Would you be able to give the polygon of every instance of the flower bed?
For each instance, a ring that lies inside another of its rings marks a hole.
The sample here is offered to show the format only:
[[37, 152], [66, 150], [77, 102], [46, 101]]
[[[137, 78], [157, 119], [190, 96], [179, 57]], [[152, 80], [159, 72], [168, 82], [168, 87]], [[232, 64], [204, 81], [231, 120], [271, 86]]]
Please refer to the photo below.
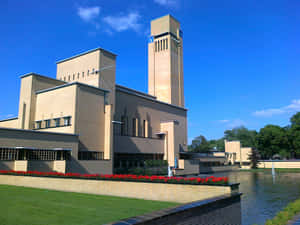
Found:
[[0, 170], [0, 174], [7, 175], [35, 176], [42, 177], [53, 177], [84, 179], [106, 180], [115, 181], [127, 181], [142, 182], [163, 183], [182, 184], [205, 185], [228, 185], [228, 177], [215, 177], [211, 176], [206, 178], [192, 178], [176, 177], [154, 176], [132, 175], [131, 174], [125, 175], [119, 175], [115, 174], [111, 175], [93, 174], [66, 173], [52, 172], [45, 172], [31, 171], [23, 172], [25, 171], [4, 170]]

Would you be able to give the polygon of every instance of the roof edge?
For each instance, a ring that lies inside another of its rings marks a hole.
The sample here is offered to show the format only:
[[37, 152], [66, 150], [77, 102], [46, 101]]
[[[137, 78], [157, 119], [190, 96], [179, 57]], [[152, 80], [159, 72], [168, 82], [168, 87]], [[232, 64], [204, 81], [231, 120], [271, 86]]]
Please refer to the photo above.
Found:
[[103, 51], [108, 53], [114, 56], [117, 56], [117, 54], [111, 52], [100, 47], [93, 49], [83, 52], [67, 58], [65, 59], [60, 60], [55, 63], [58, 64], [62, 63], [66, 61], [68, 61], [81, 56], [91, 53], [95, 51]]

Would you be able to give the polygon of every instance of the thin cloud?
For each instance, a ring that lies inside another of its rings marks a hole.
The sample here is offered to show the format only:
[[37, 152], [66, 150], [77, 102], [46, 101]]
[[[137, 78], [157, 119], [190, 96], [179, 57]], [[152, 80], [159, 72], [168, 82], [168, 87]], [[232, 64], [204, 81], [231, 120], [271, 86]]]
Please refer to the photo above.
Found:
[[246, 122], [240, 119], [236, 119], [230, 120], [225, 119], [223, 120], [218, 120], [219, 123], [226, 125], [226, 127], [231, 128], [231, 129], [234, 128], [242, 126], [245, 126], [246, 124]]
[[137, 32], [140, 31], [141, 25], [139, 22], [141, 16], [140, 15], [138, 12], [131, 12], [126, 15], [112, 16], [107, 16], [103, 18], [103, 21], [113, 30], [117, 32], [120, 32], [128, 30], [133, 30]]
[[271, 117], [276, 115], [280, 115], [290, 113], [296, 112], [300, 111], [300, 99], [296, 100], [293, 100], [291, 104], [278, 108], [272, 108], [263, 110], [259, 110], [254, 112], [253, 115], [259, 117]]
[[96, 18], [99, 16], [100, 12], [100, 7], [96, 6], [94, 7], [78, 7], [77, 12], [78, 16], [83, 20], [86, 22], [91, 22]]
[[154, 0], [154, 2], [162, 6], [169, 7], [177, 7], [179, 4], [179, 0]]

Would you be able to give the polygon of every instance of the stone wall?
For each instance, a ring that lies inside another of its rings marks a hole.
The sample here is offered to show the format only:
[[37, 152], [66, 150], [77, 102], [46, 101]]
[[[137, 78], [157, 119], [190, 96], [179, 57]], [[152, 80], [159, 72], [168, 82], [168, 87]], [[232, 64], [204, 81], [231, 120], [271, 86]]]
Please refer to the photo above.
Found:
[[237, 225], [241, 224], [241, 205], [240, 198], [241, 194], [237, 193], [236, 194], [226, 195], [201, 201], [194, 202], [178, 206], [174, 208], [161, 210], [148, 214], [126, 219], [110, 224], [111, 225], [127, 224], [128, 225], [194, 225], [204, 225], [231, 224]]
[[270, 160], [267, 160], [263, 161], [259, 161], [258, 168], [272, 168], [272, 162], [274, 162], [274, 168], [300, 168], [300, 160], [273, 160], [275, 161]]
[[84, 193], [125, 197], [142, 199], [163, 201], [184, 203], [206, 199], [232, 193], [237, 191], [236, 185], [231, 186], [201, 185], [164, 184], [164, 183], [129, 182], [123, 181], [110, 181], [81, 179], [61, 178], [34, 177], [26, 176], [0, 175], [0, 184], [40, 188], [63, 191]]

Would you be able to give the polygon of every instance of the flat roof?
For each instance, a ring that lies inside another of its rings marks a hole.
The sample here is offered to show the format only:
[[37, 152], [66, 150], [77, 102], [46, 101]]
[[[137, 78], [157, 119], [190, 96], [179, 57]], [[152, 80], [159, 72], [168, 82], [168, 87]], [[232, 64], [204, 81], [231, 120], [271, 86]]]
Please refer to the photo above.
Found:
[[72, 83], [68, 83], [61, 85], [46, 89], [42, 90], [36, 91], [36, 94], [39, 94], [51, 91], [62, 88], [74, 85], [82, 86], [90, 88], [95, 90], [100, 91], [107, 93], [111, 91], [104, 89], [95, 87], [95, 86], [88, 85], [80, 82], [70, 82]]
[[106, 52], [114, 56], [118, 56], [117, 55], [111, 52], [100, 47], [97, 48], [83, 52], [84, 53], [80, 53], [74, 56], [61, 60], [57, 61], [56, 64], [58, 64], [66, 61], [71, 60], [78, 57], [85, 55], [98, 50]]
[[187, 111], [189, 109], [186, 109], [186, 108], [171, 104], [158, 100], [157, 100], [155, 96], [149, 95], [145, 93], [137, 91], [136, 90], [125, 87], [118, 85], [116, 85], [116, 90], [119, 91], [129, 94], [139, 97], [155, 102], [169, 106], [179, 109]]
[[43, 75], [32, 72], [25, 74], [20, 76], [21, 79], [29, 76], [36, 76], [41, 77], [41, 78], [55, 81], [63, 83], [67, 83], [64, 81], [63, 81], [53, 78]]
[[14, 118], [9, 118], [1, 120], [0, 121], [1, 122], [9, 121], [18, 119], [18, 117], [12, 117]]
[[0, 131], [2, 130], [17, 131], [32, 133], [48, 134], [60, 135], [67, 136], [80, 136], [77, 134], [64, 133], [56, 132], [43, 131], [31, 130], [27, 130], [23, 129], [13, 128], [0, 127]]

